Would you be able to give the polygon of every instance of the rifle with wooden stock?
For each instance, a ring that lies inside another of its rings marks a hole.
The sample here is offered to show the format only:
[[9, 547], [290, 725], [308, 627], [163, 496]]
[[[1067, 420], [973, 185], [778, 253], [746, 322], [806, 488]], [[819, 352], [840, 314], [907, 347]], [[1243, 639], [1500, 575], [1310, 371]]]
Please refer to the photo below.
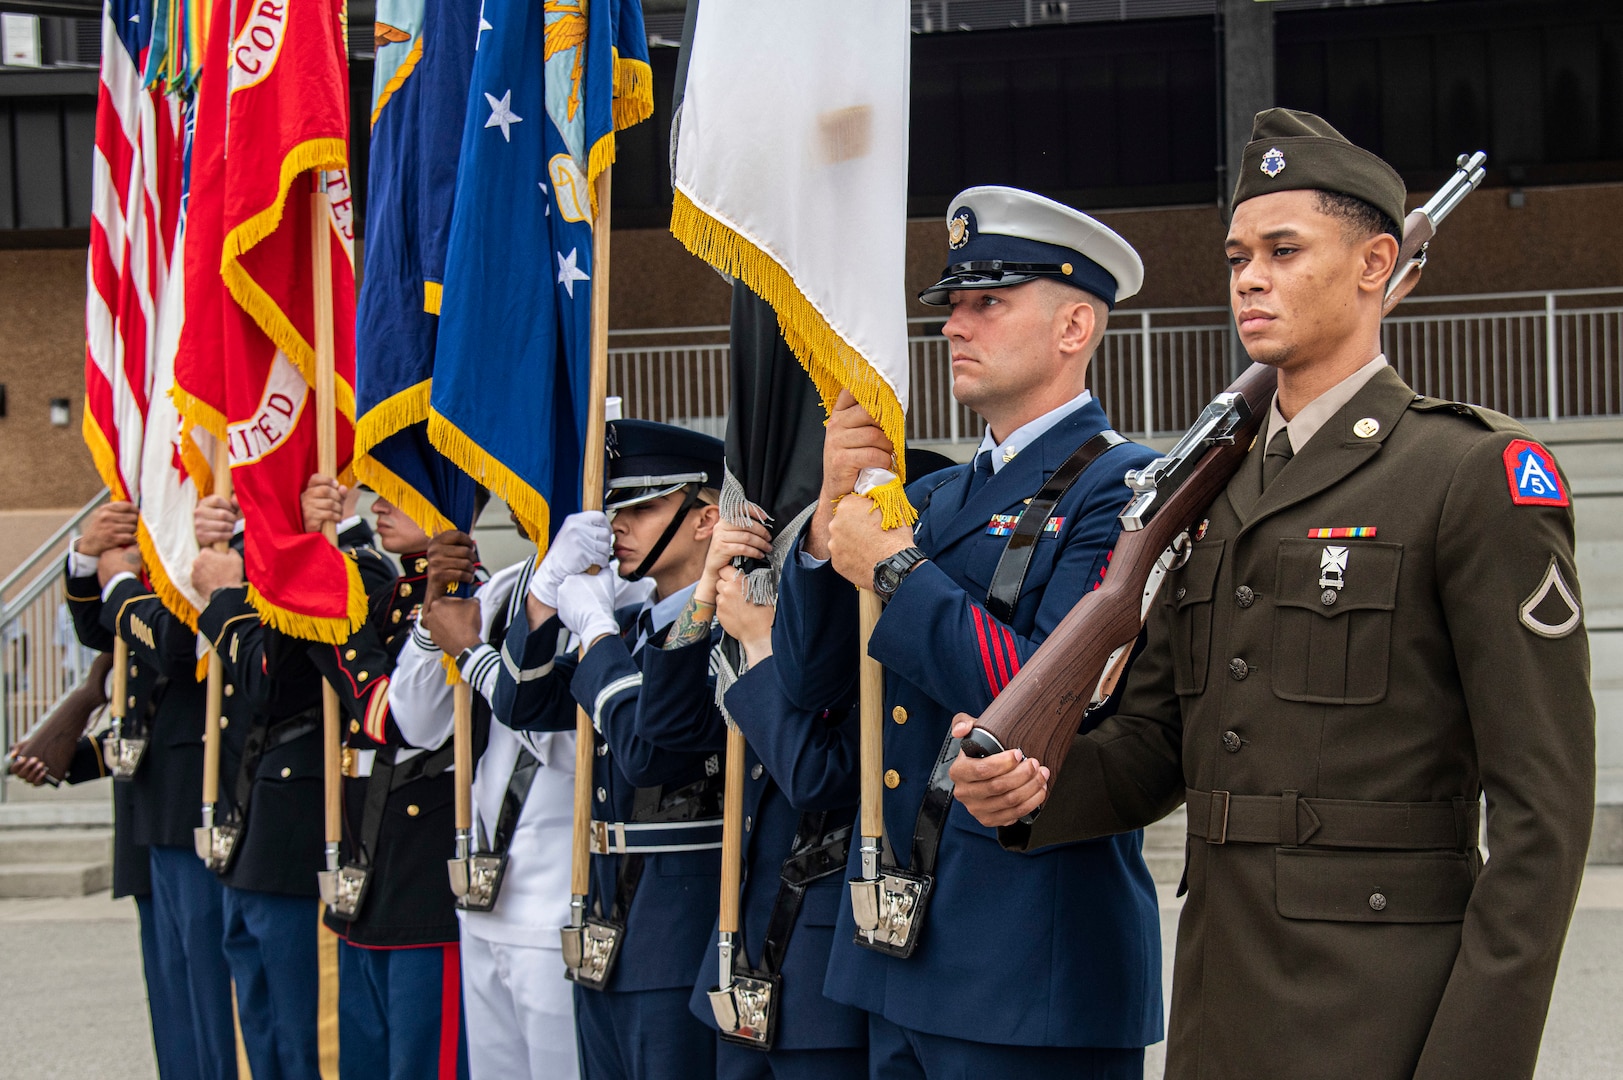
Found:
[[[1087, 711], [1109, 699], [1166, 575], [1188, 557], [1191, 528], [1231, 479], [1259, 435], [1276, 382], [1275, 369], [1255, 362], [1206, 406], [1193, 425], [1168, 453], [1124, 477], [1131, 496], [1120, 516], [1122, 531], [1110, 559], [1110, 571], [1098, 589], [1083, 596], [961, 740], [962, 751], [973, 758], [1017, 748], [1049, 769], [1051, 790]], [[1406, 215], [1398, 260], [1383, 301], [1383, 315], [1390, 312], [1418, 283], [1436, 227], [1484, 179], [1486, 153], [1458, 157], [1456, 172], [1424, 205]]]

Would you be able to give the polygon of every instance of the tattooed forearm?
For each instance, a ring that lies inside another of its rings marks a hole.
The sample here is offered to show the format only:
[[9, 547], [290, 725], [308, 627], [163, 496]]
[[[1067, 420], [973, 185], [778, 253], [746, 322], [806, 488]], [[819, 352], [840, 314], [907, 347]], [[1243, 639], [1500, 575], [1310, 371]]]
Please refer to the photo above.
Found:
[[678, 616], [661, 648], [672, 650], [709, 638], [715, 605], [695, 598], [690, 600]]

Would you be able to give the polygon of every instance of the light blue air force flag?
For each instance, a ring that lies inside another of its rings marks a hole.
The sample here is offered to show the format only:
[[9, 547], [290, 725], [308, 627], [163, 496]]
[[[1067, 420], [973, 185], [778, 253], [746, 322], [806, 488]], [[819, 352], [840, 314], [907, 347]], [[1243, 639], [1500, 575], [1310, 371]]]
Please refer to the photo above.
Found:
[[614, 158], [614, 133], [650, 115], [653, 95], [640, 7], [634, 0], [591, 0], [567, 0], [485, 0], [468, 96], [444, 284], [428, 432], [435, 446], [507, 502], [532, 536], [544, 547], [552, 521], [578, 508], [587, 410], [592, 266], [592, 181]]
[[379, 0], [375, 32], [376, 54], [362, 286], [357, 301], [357, 418], [355, 468], [357, 477], [404, 511], [428, 533], [472, 526], [475, 482], [430, 445], [427, 433], [431, 382], [434, 376], [441, 290], [468, 87], [479, 20], [479, 0]]

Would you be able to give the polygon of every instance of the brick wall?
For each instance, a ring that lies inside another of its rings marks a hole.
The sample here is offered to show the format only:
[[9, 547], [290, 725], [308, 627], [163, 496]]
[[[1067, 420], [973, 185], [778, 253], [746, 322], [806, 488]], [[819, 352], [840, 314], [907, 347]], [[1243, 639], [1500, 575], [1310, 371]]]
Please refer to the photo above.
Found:
[[[0, 421], [0, 510], [77, 507], [100, 486], [79, 434], [82, 400], [84, 254], [76, 250], [0, 252], [0, 379], [7, 387], [8, 415]], [[1525, 207], [1511, 209], [1507, 189], [1487, 189], [1472, 195], [1445, 225], [1418, 295], [1434, 295], [1623, 285], [1623, 184], [1525, 190]], [[728, 319], [729, 289], [721, 278], [688, 254], [664, 229], [616, 230], [613, 246], [611, 321], [614, 328], [661, 327], [723, 323]], [[1225, 226], [1214, 206], [1104, 212], [1098, 216], [1139, 248], [1146, 264], [1146, 285], [1128, 308], [1225, 304], [1226, 271], [1220, 253]], [[911, 297], [935, 279], [945, 261], [944, 225], [937, 219], [910, 222], [907, 291], [909, 315], [931, 314]], [[63, 429], [49, 426], [48, 401], [59, 396], [72, 401], [73, 422]]]

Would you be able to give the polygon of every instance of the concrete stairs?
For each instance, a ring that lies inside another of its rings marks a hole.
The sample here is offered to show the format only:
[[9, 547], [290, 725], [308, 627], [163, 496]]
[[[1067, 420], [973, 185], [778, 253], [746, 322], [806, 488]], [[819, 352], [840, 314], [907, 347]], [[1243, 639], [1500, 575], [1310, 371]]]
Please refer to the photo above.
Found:
[[110, 779], [64, 789], [31, 789], [9, 778], [5, 782], [6, 803], [0, 804], [0, 898], [54, 898], [82, 896], [110, 888], [112, 881], [112, 829]]

